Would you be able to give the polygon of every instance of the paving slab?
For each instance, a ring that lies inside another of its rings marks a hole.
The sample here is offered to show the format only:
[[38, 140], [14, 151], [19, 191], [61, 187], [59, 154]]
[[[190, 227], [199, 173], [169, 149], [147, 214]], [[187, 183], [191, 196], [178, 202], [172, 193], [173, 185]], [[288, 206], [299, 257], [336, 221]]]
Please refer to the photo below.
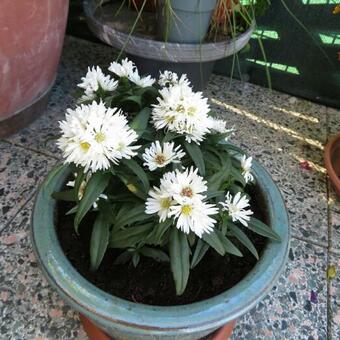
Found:
[[21, 147], [14, 146], [5, 142], [0, 142], [0, 227], [0, 231], [15, 215], [21, 208], [33, 195], [38, 185], [44, 178], [50, 169], [52, 168], [56, 161], [54, 158], [49, 158], [44, 155], [27, 150]]
[[290, 339], [298, 340], [302, 339], [315, 340], [327, 340], [327, 281], [326, 277], [327, 263], [327, 251], [323, 247], [312, 245], [300, 240], [294, 239], [291, 244], [291, 248], [288, 263], [276, 286], [272, 290], [270, 294], [251, 311], [239, 320], [230, 340], [237, 340]]
[[235, 135], [231, 138], [232, 142], [240, 146], [262, 163], [275, 180], [284, 196], [289, 213], [294, 236], [327, 247], [328, 243], [327, 200], [327, 185], [325, 169], [323, 163], [323, 146], [327, 139], [327, 122], [326, 107], [258, 86], [234, 80], [231, 87], [225, 78], [214, 75], [206, 92], [209, 97], [214, 111], [228, 122], [230, 127], [235, 126]]
[[[230, 84], [227, 78], [213, 75], [205, 94], [209, 97], [211, 105], [218, 115], [226, 119], [230, 127], [235, 126], [236, 131], [232, 141], [246, 150], [263, 164], [277, 183], [285, 199], [289, 212], [294, 236], [288, 264], [284, 272], [268, 297], [239, 321], [232, 339], [292, 339], [318, 339], [337, 338], [339, 331], [339, 274], [328, 286], [329, 295], [327, 300], [327, 262], [334, 263], [339, 267], [340, 229], [340, 205], [329, 188], [323, 163], [323, 147], [329, 135], [340, 130], [339, 111], [254, 85], [234, 80]], [[47, 111], [30, 126], [0, 143], [0, 235], [0, 311], [2, 318], [0, 329], [0, 339], [86, 339], [76, 313], [67, 307], [47, 283], [39, 269], [32, 251], [29, 236], [29, 223], [32, 206], [32, 198], [39, 181], [43, 179], [60, 155], [53, 141], [46, 143], [48, 139], [58, 134], [58, 120], [63, 118], [67, 107], [74, 107], [75, 101], [71, 94], [79, 80], [86, 72], [88, 66], [100, 64], [104, 70], [115, 57], [113, 48], [67, 37], [57, 79]], [[331, 320], [327, 320], [327, 301], [329, 301], [329, 313]], [[329, 261], [327, 257], [328, 247], [330, 251]]]
[[336, 272], [334, 278], [329, 280], [330, 289], [329, 294], [330, 292], [330, 314], [331, 312], [330, 318], [331, 334], [333, 335], [333, 339], [338, 339], [340, 336], [340, 258], [339, 254], [330, 254], [329, 262], [329, 266], [334, 266]]
[[77, 314], [61, 300], [57, 293], [52, 290], [42, 274], [32, 249], [29, 231], [30, 218], [33, 206], [31, 201], [3, 231], [0, 237], [0, 309], [1, 320], [0, 339], [86, 339], [85, 333], [80, 326]]

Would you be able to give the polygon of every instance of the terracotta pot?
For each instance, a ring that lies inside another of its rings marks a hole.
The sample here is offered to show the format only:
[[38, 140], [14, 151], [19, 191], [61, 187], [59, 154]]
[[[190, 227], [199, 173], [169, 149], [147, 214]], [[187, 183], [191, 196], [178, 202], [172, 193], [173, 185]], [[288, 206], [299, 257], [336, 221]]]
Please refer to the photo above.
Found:
[[[85, 315], [80, 314], [79, 316], [84, 329], [88, 336], [89, 340], [111, 340], [113, 339], [109, 336], [92, 322], [92, 321], [84, 316]], [[231, 335], [236, 323], [236, 320], [234, 320], [229, 322], [224, 326], [215, 332], [210, 338], [210, 340], [228, 340], [230, 336]]]
[[48, 94], [55, 80], [57, 68], [62, 48], [68, 12], [69, 0], [0, 0], [0, 138], [14, 132], [30, 122], [39, 114], [47, 103]]
[[339, 133], [333, 137], [327, 144], [325, 148], [324, 156], [325, 164], [328, 174], [329, 177], [338, 196], [339, 195], [340, 197], [340, 133]]

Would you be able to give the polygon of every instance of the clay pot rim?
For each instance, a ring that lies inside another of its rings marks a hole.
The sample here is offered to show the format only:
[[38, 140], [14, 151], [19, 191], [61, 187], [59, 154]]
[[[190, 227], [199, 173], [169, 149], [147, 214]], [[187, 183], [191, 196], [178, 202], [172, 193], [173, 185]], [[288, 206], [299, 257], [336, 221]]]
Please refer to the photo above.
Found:
[[[112, 340], [114, 339], [105, 333], [105, 332], [92, 322], [92, 320], [81, 314], [79, 314], [79, 317], [84, 329], [88, 336], [90, 340]], [[236, 324], [236, 320], [232, 320], [227, 323], [217, 330], [212, 334], [212, 340], [228, 340]]]
[[340, 132], [339, 132], [329, 140], [325, 147], [324, 153], [324, 157], [325, 165], [328, 175], [336, 190], [338, 194], [339, 196], [340, 194], [340, 179], [336, 173], [334, 167], [333, 168], [332, 155], [333, 153], [336, 145], [339, 144], [340, 146]]

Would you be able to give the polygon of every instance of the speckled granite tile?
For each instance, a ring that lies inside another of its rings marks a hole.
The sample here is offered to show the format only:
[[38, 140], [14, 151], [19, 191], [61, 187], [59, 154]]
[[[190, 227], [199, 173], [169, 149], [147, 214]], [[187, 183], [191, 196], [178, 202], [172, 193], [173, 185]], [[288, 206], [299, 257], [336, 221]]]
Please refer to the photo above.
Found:
[[[206, 93], [210, 98], [213, 110], [220, 116], [226, 119], [230, 126], [234, 126], [236, 130], [231, 141], [240, 146], [262, 163], [275, 180], [284, 196], [289, 212], [294, 236], [324, 246], [328, 246], [327, 198], [327, 184], [323, 160], [323, 146], [326, 140], [327, 126], [326, 107], [274, 91], [270, 92], [268, 89], [234, 80], [230, 89], [226, 79], [214, 75]], [[308, 169], [304, 169], [300, 163], [308, 160]]]
[[0, 239], [0, 278], [1, 282], [0, 291], [0, 312], [1, 318], [0, 339], [44, 339], [53, 340], [86, 339], [85, 334], [79, 323], [78, 316], [73, 310], [64, 304], [57, 294], [52, 290], [39, 269], [31, 245], [29, 230], [30, 216], [33, 205], [31, 201], [1, 234]]
[[288, 340], [327, 340], [327, 284], [326, 280], [327, 254], [325, 249], [321, 247], [309, 244], [303, 241], [292, 239], [289, 261], [277, 284], [272, 290], [270, 294], [252, 310], [239, 320], [230, 340], [264, 340]]
[[57, 136], [59, 132], [58, 120], [63, 119], [67, 108], [75, 106], [76, 100], [72, 95], [77, 88], [77, 84], [80, 82], [80, 78], [86, 74], [88, 66], [100, 65], [103, 69], [104, 73], [108, 73], [107, 69], [110, 63], [115, 57], [114, 51], [111, 47], [86, 41], [71, 37], [66, 37], [62, 56], [58, 71], [56, 82], [53, 88], [46, 112], [38, 119], [26, 128], [6, 139], [7, 140], [34, 149], [46, 152], [56, 157], [60, 157], [61, 154], [52, 138]]
[[327, 108], [328, 121], [328, 125], [329, 135], [331, 136], [337, 133], [340, 133], [340, 110], [338, 109], [331, 108]]
[[338, 339], [340, 334], [340, 256], [335, 254], [330, 254], [329, 265], [334, 265], [336, 268], [336, 277], [329, 281], [330, 289], [330, 304], [331, 318], [330, 322], [333, 339]]
[[331, 252], [338, 254], [340, 257], [340, 199], [335, 193], [334, 189], [329, 184], [329, 221], [330, 233], [331, 237], [330, 248]]
[[0, 142], [0, 227], [0, 231], [11, 218], [17, 213], [27, 200], [31, 198], [40, 181], [45, 177], [48, 171], [52, 168], [56, 161], [56, 160], [45, 156], [4, 142]]

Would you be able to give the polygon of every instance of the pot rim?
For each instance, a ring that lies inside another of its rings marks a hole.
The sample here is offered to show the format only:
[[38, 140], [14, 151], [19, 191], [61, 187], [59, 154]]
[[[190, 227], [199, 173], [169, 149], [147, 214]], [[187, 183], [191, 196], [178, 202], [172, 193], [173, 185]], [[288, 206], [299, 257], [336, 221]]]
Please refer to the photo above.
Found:
[[[154, 60], [182, 63], [204, 62], [215, 61], [232, 55], [238, 52], [247, 45], [254, 30], [256, 25], [255, 19], [252, 24], [245, 32], [240, 34], [235, 38], [220, 42], [212, 43], [193, 44], [185, 43], [166, 42], [159, 40], [153, 40], [120, 31], [111, 26], [104, 23], [94, 16], [95, 8], [93, 0], [83, 0], [83, 8], [88, 25], [93, 34], [109, 45], [119, 49], [123, 48], [125, 53]], [[141, 47], [147, 46], [146, 49]]]
[[336, 173], [333, 166], [332, 160], [332, 156], [334, 149], [334, 148], [338, 141], [340, 146], [340, 132], [336, 134], [328, 141], [328, 142], [325, 147], [324, 154], [324, 158], [326, 169], [330, 178], [334, 185], [336, 190], [338, 190], [340, 195], [340, 179]]
[[171, 306], [155, 306], [134, 303], [111, 295], [98, 288], [84, 278], [71, 264], [63, 252], [58, 240], [53, 221], [56, 202], [51, 197], [52, 192], [60, 189], [64, 181], [71, 172], [68, 168], [61, 166], [53, 169], [41, 185], [36, 197], [31, 220], [31, 234], [33, 247], [41, 267], [49, 282], [67, 302], [79, 311], [98, 323], [103, 322], [108, 325], [114, 323], [125, 329], [138, 329], [149, 334], [155, 334], [198, 331], [215, 328], [237, 318], [247, 312], [265, 297], [275, 283], [284, 268], [288, 255], [290, 240], [290, 231], [288, 215], [281, 194], [268, 173], [258, 162], [253, 161], [253, 174], [267, 204], [270, 224], [281, 237], [281, 242], [268, 241], [260, 259], [251, 271], [240, 282], [230, 289], [214, 297], [187, 305]]

